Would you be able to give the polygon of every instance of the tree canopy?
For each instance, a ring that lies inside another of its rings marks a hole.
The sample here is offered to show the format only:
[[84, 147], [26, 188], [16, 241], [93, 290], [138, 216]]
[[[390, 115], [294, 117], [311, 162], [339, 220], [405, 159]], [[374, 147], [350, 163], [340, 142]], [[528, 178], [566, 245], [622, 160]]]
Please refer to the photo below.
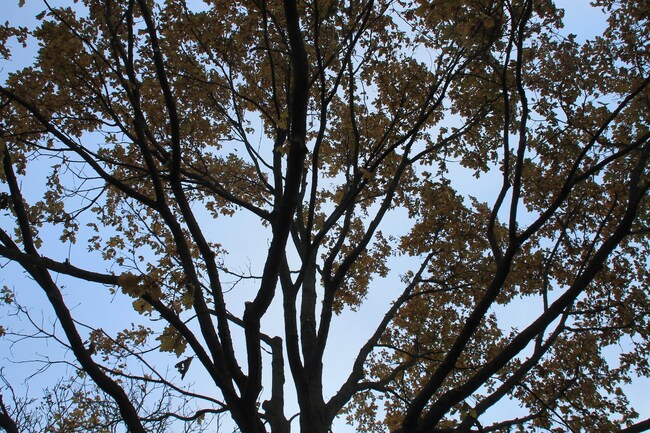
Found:
[[[61, 359], [75, 372], [32, 402], [20, 397], [7, 376], [0, 403], [0, 425], [6, 432], [116, 432], [214, 431], [215, 422], [233, 423], [241, 433], [326, 433], [346, 420], [359, 432], [425, 433], [430, 432], [645, 431], [650, 425], [628, 399], [629, 384], [650, 376], [649, 204], [650, 8], [643, 0], [596, 0], [591, 3], [607, 17], [603, 33], [589, 38], [563, 31], [563, 10], [551, 0], [77, 0], [71, 2], [45, 0], [33, 26], [9, 22], [0, 27], [0, 54], [6, 78], [0, 86], [0, 255], [3, 259], [3, 346], [41, 338], [64, 349]], [[56, 325], [47, 326], [32, 317], [35, 292], [44, 294]], [[256, 241], [256, 251], [236, 251], [251, 262], [241, 262], [224, 240], [230, 235]], [[23, 45], [39, 47], [30, 67], [11, 69]], [[10, 324], [9, 316], [29, 317], [35, 330], [28, 335]], [[334, 381], [326, 372], [337, 355], [348, 362]], [[119, 317], [100, 314], [114, 304], [128, 307]], [[363, 342], [355, 347], [342, 333], [362, 335]]]

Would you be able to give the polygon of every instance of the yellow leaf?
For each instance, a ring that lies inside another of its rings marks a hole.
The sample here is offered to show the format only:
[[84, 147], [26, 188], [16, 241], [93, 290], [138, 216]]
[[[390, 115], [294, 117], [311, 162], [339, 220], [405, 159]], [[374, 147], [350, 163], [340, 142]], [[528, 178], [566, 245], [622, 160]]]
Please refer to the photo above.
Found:
[[493, 18], [490, 16], [486, 16], [483, 20], [483, 26], [487, 29], [489, 30], [494, 28], [496, 24], [494, 18]]
[[121, 286], [123, 293], [135, 297], [140, 297], [144, 292], [144, 287], [140, 285], [140, 277], [137, 276], [129, 272], [127, 272], [118, 277], [117, 283]]
[[364, 168], [359, 169], [362, 176], [364, 180], [370, 180], [374, 177], [374, 173], [371, 171]]
[[289, 115], [287, 111], [285, 111], [281, 113], [280, 116], [278, 123], [278, 127], [281, 129], [286, 130], [288, 125], [287, 126], [287, 121], [289, 117]]
[[141, 314], [144, 314], [152, 311], [153, 309], [149, 303], [144, 300], [140, 298], [136, 300], [132, 303], [134, 310]]
[[186, 341], [172, 325], [165, 327], [162, 334], [156, 339], [160, 341], [160, 351], [167, 352], [173, 352], [179, 357], [183, 354], [185, 350], [187, 345]]
[[162, 296], [162, 293], [161, 288], [155, 280], [151, 278], [146, 278], [143, 284], [144, 284], [144, 288], [145, 292], [151, 296], [153, 298], [157, 300]]
[[182, 295], [181, 302], [183, 306], [187, 309], [189, 309], [193, 306], [194, 302], [194, 290], [193, 290], [188, 287], [188, 290]]

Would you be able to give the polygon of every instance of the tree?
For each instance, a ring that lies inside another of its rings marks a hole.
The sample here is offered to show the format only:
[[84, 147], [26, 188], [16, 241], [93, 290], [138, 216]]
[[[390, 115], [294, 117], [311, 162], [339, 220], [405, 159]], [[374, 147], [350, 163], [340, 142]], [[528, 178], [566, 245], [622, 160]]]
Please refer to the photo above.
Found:
[[[629, 404], [624, 384], [650, 375], [649, 218], [650, 8], [641, 0], [594, 0], [607, 17], [607, 29], [589, 41], [562, 32], [562, 8], [543, 0], [253, 0], [192, 2], [188, 0], [85, 0], [57, 8], [45, 1], [35, 29], [5, 25], [0, 33], [0, 54], [8, 60], [17, 42], [39, 41], [34, 65], [10, 73], [0, 88], [2, 172], [0, 255], [23, 271], [47, 297], [59, 328], [38, 330], [68, 348], [78, 375], [50, 394], [66, 397], [58, 416], [88, 431], [163, 431], [197, 427], [205, 415], [227, 413], [242, 433], [328, 432], [338, 416], [365, 432], [642, 431], [649, 426]], [[361, 347], [333, 348], [355, 354], [343, 381], [327, 394], [326, 354], [334, 325], [359, 313], [371, 326]], [[132, 301], [134, 325], [115, 333], [107, 323], [81, 323], [71, 311], [74, 290], [114, 294], [114, 302]], [[252, 228], [236, 221], [251, 215], [260, 226], [266, 254], [246, 272], [229, 262], [215, 227], [232, 227], [244, 239]], [[13, 432], [24, 420], [25, 400], [3, 400], [0, 427]], [[18, 293], [31, 287], [4, 288], [6, 306], [27, 315]], [[207, 395], [180, 381], [188, 374], [215, 386]], [[368, 311], [363, 302], [391, 298], [384, 312]], [[89, 252], [83, 264], [65, 258], [67, 248]], [[115, 408], [110, 414], [90, 409], [96, 400]], [[474, 186], [487, 183], [494, 189], [478, 196]], [[174, 353], [178, 359], [167, 366], [160, 352]], [[298, 416], [292, 416], [290, 400], [296, 397]], [[493, 409], [518, 407], [517, 415]], [[18, 337], [7, 324], [4, 338]], [[524, 310], [517, 327], [510, 320]]]

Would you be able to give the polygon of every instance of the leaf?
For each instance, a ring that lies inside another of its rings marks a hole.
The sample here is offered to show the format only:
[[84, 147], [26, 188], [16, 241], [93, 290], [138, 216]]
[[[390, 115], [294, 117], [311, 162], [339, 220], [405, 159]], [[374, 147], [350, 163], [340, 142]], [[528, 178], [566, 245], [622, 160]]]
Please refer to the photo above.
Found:
[[280, 117], [277, 123], [279, 128], [283, 130], [286, 130], [288, 126], [287, 121], [289, 117], [289, 113], [287, 111], [283, 111], [280, 115]]
[[15, 300], [15, 295], [13, 291], [8, 286], [4, 285], [2, 289], [0, 289], [0, 299], [3, 303], [8, 304], [12, 304]]
[[371, 171], [365, 168], [360, 168], [360, 170], [359, 170], [361, 174], [363, 179], [368, 180], [372, 180], [373, 176], [374, 178], [374, 173]]
[[165, 352], [170, 352], [176, 354], [177, 357], [179, 357], [183, 354], [186, 349], [187, 345], [186, 341], [180, 334], [172, 325], [167, 325], [164, 329], [162, 334], [156, 338], [160, 343], [160, 351]]
[[193, 359], [193, 355], [184, 360], [179, 362], [175, 365], [175, 367], [181, 375], [181, 380], [184, 379], [184, 378], [187, 373], [189, 369], [189, 367]]
[[151, 313], [153, 311], [153, 307], [147, 302], [143, 299], [141, 298], [136, 300], [132, 303], [134, 310], [141, 314]]
[[142, 296], [145, 292], [145, 287], [141, 283], [141, 277], [135, 275], [127, 271], [118, 277], [117, 283], [121, 286], [123, 293], [133, 297], [138, 297]]

